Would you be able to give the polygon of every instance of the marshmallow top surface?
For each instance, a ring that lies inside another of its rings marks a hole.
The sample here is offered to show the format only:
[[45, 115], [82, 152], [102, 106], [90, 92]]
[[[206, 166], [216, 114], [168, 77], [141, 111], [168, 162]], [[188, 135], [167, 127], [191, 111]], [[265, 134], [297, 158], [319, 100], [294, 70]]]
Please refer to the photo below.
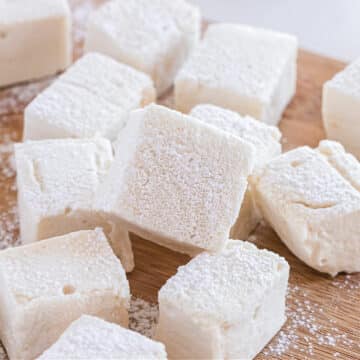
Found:
[[140, 57], [142, 60], [146, 59], [150, 67], [154, 65], [159, 56], [166, 56], [166, 51], [170, 43], [177, 41], [184, 35], [190, 41], [192, 34], [197, 33], [200, 25], [200, 11], [195, 7], [182, 0], [154, 0], [150, 1], [144, 0], [115, 0], [105, 4], [92, 14], [89, 21], [90, 25], [100, 28], [109, 36], [115, 40], [118, 47], [125, 51], [129, 52], [128, 56]]
[[5, 250], [0, 253], [0, 273], [6, 287], [13, 296], [14, 301], [18, 304], [24, 306], [33, 301], [59, 296], [69, 296], [90, 295], [97, 291], [108, 291], [117, 295], [122, 298], [129, 298], [129, 288], [125, 273], [120, 262], [113, 253], [101, 229], [86, 231], [80, 231], [23, 246]]
[[290, 271], [287, 262], [276, 254], [266, 250], [258, 250], [255, 245], [239, 240], [229, 240], [227, 247], [218, 254], [202, 253], [192, 260], [186, 265], [179, 268], [175, 276], [169, 279], [160, 291], [159, 296], [159, 302], [169, 303], [176, 307], [181, 308], [186, 313], [206, 322], [217, 321], [231, 324], [252, 315], [251, 309], [262, 303], [264, 297], [269, 289], [275, 286], [277, 280], [283, 271]]
[[80, 207], [89, 208], [91, 204], [95, 191], [107, 172], [113, 160], [112, 148], [108, 140], [100, 138], [92, 139], [58, 139], [38, 141], [31, 141], [15, 145], [15, 152], [19, 189], [21, 195], [38, 215], [55, 215], [59, 212], [63, 213], [65, 208]]
[[[308, 221], [313, 224], [331, 219], [360, 209], [360, 194], [358, 190], [332, 166], [325, 156], [321, 156], [318, 151], [313, 150], [307, 147], [301, 147], [284, 154], [270, 162], [265, 168], [260, 176], [260, 180], [256, 186], [263, 193], [270, 198], [276, 199], [279, 208], [284, 208], [291, 213], [295, 221]], [[351, 180], [352, 175], [350, 171], [358, 172], [358, 163], [355, 170], [344, 169]], [[319, 149], [324, 149], [324, 145]], [[337, 160], [332, 160], [335, 164]]]
[[76, 359], [120, 359], [166, 359], [166, 353], [164, 345], [158, 342], [152, 340], [135, 332], [105, 321], [99, 318], [84, 315], [71, 324], [55, 344], [46, 351], [38, 360], [69, 358]]
[[67, 0], [40, 0], [32, 1], [30, 5], [28, 0], [0, 0], [0, 24], [5, 24], [20, 23], [28, 21], [44, 19], [46, 18], [59, 17], [70, 15], [70, 9]]
[[210, 125], [212, 125], [232, 134], [254, 145], [256, 152], [256, 166], [260, 166], [266, 163], [272, 158], [280, 154], [281, 152], [281, 146], [280, 141], [281, 137], [281, 133], [277, 127], [268, 125], [249, 116], [244, 116], [232, 111], [212, 105], [202, 104], [192, 109], [190, 115]]
[[360, 58], [359, 58], [347, 66], [344, 70], [338, 73], [330, 80], [325, 83], [325, 86], [329, 88], [333, 88], [348, 95], [353, 96], [360, 99]]
[[124, 124], [122, 117], [126, 116], [128, 111], [141, 107], [143, 99], [144, 91], [153, 88], [152, 81], [147, 75], [99, 53], [88, 53], [81, 58], [30, 103], [25, 110], [25, 114], [44, 119], [52, 126], [67, 134], [67, 136], [57, 136], [61, 137], [69, 137], [69, 133], [73, 137], [90, 137], [97, 134], [113, 139]]
[[209, 26], [201, 43], [193, 52], [187, 62], [178, 75], [178, 79], [190, 79], [200, 81], [202, 85], [222, 89], [230, 88], [244, 96], [259, 99], [265, 103], [270, 103], [274, 89], [288, 62], [296, 56], [297, 50], [297, 41], [295, 37], [287, 34], [235, 24], [215, 24]]

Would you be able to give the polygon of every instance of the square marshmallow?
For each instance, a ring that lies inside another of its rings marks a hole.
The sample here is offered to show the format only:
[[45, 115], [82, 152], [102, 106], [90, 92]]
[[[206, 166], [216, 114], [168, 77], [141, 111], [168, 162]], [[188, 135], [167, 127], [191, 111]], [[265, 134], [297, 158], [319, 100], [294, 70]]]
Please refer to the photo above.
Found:
[[40, 0], [32, 1], [30, 5], [28, 0], [0, 0], [0, 87], [24, 81], [31, 80], [54, 74], [70, 65], [72, 59], [71, 14], [67, 0]]
[[[263, 166], [273, 158], [281, 154], [281, 134], [277, 127], [265, 124], [248, 116], [243, 117], [235, 112], [211, 105], [198, 105], [190, 111], [190, 115], [208, 124], [230, 133], [254, 145], [255, 151], [255, 168], [259, 168]], [[256, 226], [261, 219], [261, 217], [251, 193], [251, 187], [249, 183], [238, 218], [230, 234], [232, 238], [241, 239], [246, 239], [250, 233]]]
[[117, 325], [92, 316], [84, 315], [72, 323], [61, 336], [58, 341], [42, 354], [38, 359], [39, 360], [69, 359], [90, 360], [108, 359], [151, 360], [166, 360], [167, 357], [164, 345], [158, 342], [152, 340], [140, 334]]
[[339, 143], [328, 141], [322, 141], [318, 149], [314, 150], [307, 147], [298, 148], [282, 155], [272, 161], [251, 180], [253, 192], [257, 202], [265, 218], [273, 227], [281, 239], [297, 257], [316, 270], [334, 275], [342, 271], [351, 272], [360, 271], [360, 245], [359, 241], [360, 227], [360, 163], [351, 155], [346, 153]]
[[115, 159], [107, 178], [99, 188], [96, 206], [108, 213], [113, 213], [124, 220], [126, 227], [143, 237], [173, 249], [193, 255], [204, 249], [215, 251], [222, 248], [238, 215], [247, 184], [247, 176], [253, 170], [254, 154], [253, 146], [232, 135], [205, 124], [191, 117], [158, 105], [151, 105], [143, 109], [132, 112], [126, 126], [120, 134]]
[[128, 307], [130, 298], [129, 287], [124, 271], [120, 263], [113, 253], [104, 235], [100, 229], [88, 231], [82, 231], [32, 244], [6, 250], [0, 252], [0, 337], [11, 359], [32, 359], [38, 356], [58, 339], [58, 338], [69, 325], [83, 314], [88, 314], [101, 317], [109, 321], [128, 326]]
[[177, 72], [199, 39], [201, 30], [201, 17], [198, 8], [189, 4], [183, 0], [117, 0], [106, 3], [90, 16], [85, 45], [85, 51], [97, 51], [108, 55], [139, 70], [148, 74], [153, 80], [159, 96], [170, 87]]
[[134, 263], [130, 240], [127, 231], [123, 230], [116, 220], [111, 220], [104, 214], [100, 214], [93, 209], [93, 200], [96, 190], [108, 171], [113, 160], [112, 148], [108, 140], [100, 138], [92, 139], [56, 139], [22, 143], [15, 146], [15, 152], [17, 172], [18, 201], [21, 236], [23, 243], [27, 243], [65, 234], [72, 231], [92, 229], [98, 226], [102, 227], [107, 235], [114, 251], [120, 258], [126, 270], [130, 271], [134, 268]]
[[38, 140], [42, 139], [71, 137], [78, 138], [90, 137], [98, 135], [113, 139], [124, 125], [125, 119], [128, 111], [144, 106], [154, 101], [156, 96], [151, 79], [146, 75], [125, 65], [119, 63], [108, 57], [95, 53], [91, 53], [84, 56], [73, 65], [51, 85], [41, 93], [26, 107], [24, 115], [24, 139]]
[[196, 104], [208, 103], [224, 107], [238, 112], [243, 115], [250, 115], [257, 119], [273, 125], [278, 123], [285, 108], [295, 93], [296, 77], [297, 39], [292, 36], [267, 30], [238, 25], [226, 24], [216, 24], [209, 27], [200, 45], [195, 49], [175, 80], [175, 101], [177, 109], [184, 112], [189, 112]]
[[323, 96], [322, 111], [325, 130], [328, 138], [334, 140], [340, 141], [345, 146], [348, 151], [353, 153], [360, 161], [360, 58], [359, 58], [339, 73], [334, 76], [334, 78], [326, 82], [323, 88]]
[[165, 344], [170, 359], [253, 359], [277, 332], [285, 321], [285, 300], [289, 271], [287, 262], [276, 254], [266, 250], [259, 250], [252, 244], [238, 240], [229, 240], [225, 249], [216, 254], [203, 253], [197, 256], [186, 265], [179, 268], [177, 274], [168, 280], [159, 293], [159, 306], [160, 314], [156, 337]]

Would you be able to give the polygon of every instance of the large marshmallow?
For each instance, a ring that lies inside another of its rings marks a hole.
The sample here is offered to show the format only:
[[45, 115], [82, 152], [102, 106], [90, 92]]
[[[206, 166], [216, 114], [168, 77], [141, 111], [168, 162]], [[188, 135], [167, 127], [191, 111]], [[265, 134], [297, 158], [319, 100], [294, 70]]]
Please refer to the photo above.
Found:
[[193, 255], [204, 249], [215, 251], [222, 248], [237, 217], [247, 185], [247, 176], [253, 170], [254, 156], [253, 146], [232, 135], [205, 124], [191, 117], [158, 105], [151, 105], [143, 109], [132, 112], [126, 126], [120, 134], [114, 162], [106, 179], [99, 188], [96, 206], [106, 212], [114, 214], [125, 221], [125, 226], [134, 232], [148, 239], [173, 249]]
[[120, 258], [126, 270], [131, 271], [134, 265], [131, 243], [127, 231], [124, 231], [115, 219], [110, 219], [104, 214], [100, 214], [93, 209], [93, 200], [95, 192], [107, 173], [113, 160], [112, 148], [108, 140], [100, 138], [92, 139], [56, 139], [22, 143], [15, 146], [15, 152], [17, 172], [18, 201], [21, 236], [23, 243], [27, 243], [65, 234], [73, 231], [91, 229], [101, 225], [107, 235], [114, 251]]
[[160, 315], [156, 338], [164, 342], [170, 359], [252, 359], [263, 348], [282, 326], [285, 321], [285, 300], [289, 271], [288, 263], [276, 254], [265, 250], [259, 250], [252, 244], [237, 240], [229, 240], [227, 247], [221, 252], [217, 254], [202, 253], [185, 265], [179, 268], [177, 274], [168, 280], [159, 293], [159, 305]]
[[323, 96], [322, 111], [325, 130], [328, 138], [334, 140], [340, 141], [348, 151], [353, 153], [360, 161], [360, 57], [330, 80], [325, 83], [323, 89]]
[[316, 270], [334, 275], [342, 271], [351, 272], [360, 271], [360, 245], [359, 241], [360, 227], [360, 164], [354, 157], [346, 153], [340, 144], [328, 141], [321, 142], [317, 150], [304, 147], [293, 150], [272, 161], [252, 179], [256, 200], [267, 221], [271, 224], [281, 239], [297, 257]]
[[0, 252], [0, 336], [10, 358], [20, 360], [33, 359], [53, 344], [68, 326], [83, 314], [98, 316], [112, 322], [127, 326], [128, 322], [128, 315], [127, 311], [130, 299], [129, 286], [123, 269], [119, 261], [113, 253], [104, 235], [100, 229], [88, 231], [82, 231], [32, 244], [6, 250]]
[[158, 342], [152, 340], [135, 332], [92, 316], [84, 315], [81, 318], [73, 322], [60, 337], [58, 341], [42, 354], [38, 359], [39, 360], [71, 359], [88, 360], [111, 359], [152, 360], [166, 360], [167, 357], [164, 345]]
[[14, 1], [0, 0], [0, 87], [11, 84], [51, 75], [63, 70], [70, 65], [72, 59], [71, 26], [71, 14], [67, 0], [36, 0], [29, 3], [29, 0], [18, 0]]
[[294, 94], [296, 85], [296, 71], [297, 41], [295, 37], [285, 34], [240, 25], [224, 24], [216, 24], [209, 27], [200, 45], [194, 50], [189, 59], [179, 73], [175, 81], [175, 100], [177, 109], [188, 113], [196, 104], [209, 103], [236, 111], [243, 115], [250, 115], [269, 124], [277, 124], [281, 117], [282, 113]]
[[24, 115], [24, 140], [30, 139], [35, 140], [53, 138], [82, 138], [100, 135], [113, 140], [124, 125], [127, 113], [131, 110], [144, 106], [154, 101], [156, 96], [151, 80], [147, 75], [140, 72], [103, 55], [95, 53], [91, 53], [82, 57], [51, 85], [45, 91], [41, 93], [26, 107]]
[[[208, 124], [228, 132], [254, 145], [255, 151], [255, 168], [259, 168], [263, 166], [273, 158], [281, 154], [281, 134], [277, 127], [271, 126], [256, 120], [248, 116], [244, 117], [235, 112], [212, 105], [198, 105], [190, 111], [190, 115]], [[246, 239], [250, 233], [256, 226], [261, 219], [261, 216], [251, 193], [251, 187], [249, 183], [238, 218], [232, 229], [230, 236], [237, 239]]]
[[90, 17], [85, 45], [85, 51], [99, 51], [148, 74], [154, 81], [157, 90], [160, 95], [171, 86], [177, 72], [200, 37], [201, 25], [201, 18], [199, 9], [182, 0], [115, 0], [107, 3], [94, 12]]

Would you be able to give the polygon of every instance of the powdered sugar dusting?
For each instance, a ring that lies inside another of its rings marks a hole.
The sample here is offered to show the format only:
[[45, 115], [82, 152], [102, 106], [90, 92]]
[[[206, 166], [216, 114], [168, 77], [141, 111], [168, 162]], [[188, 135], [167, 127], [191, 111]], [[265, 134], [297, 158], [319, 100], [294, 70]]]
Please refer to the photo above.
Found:
[[[287, 308], [287, 317], [288, 319], [286, 323], [278, 334], [263, 352], [265, 356], [276, 357], [280, 357], [294, 348], [299, 352], [304, 354], [304, 356], [314, 357], [314, 348], [324, 345], [333, 348], [332, 356], [337, 357], [341, 355], [337, 350], [337, 346], [348, 347], [357, 346], [351, 338], [338, 327], [336, 319], [330, 317], [319, 303], [309, 300], [309, 295], [307, 291], [297, 286], [289, 286], [288, 297], [288, 304], [291, 303]], [[327, 324], [324, 326], [322, 319], [326, 319]]]
[[139, 298], [133, 297], [130, 304], [129, 319], [129, 328], [142, 334], [148, 337], [152, 338], [154, 334], [155, 327], [157, 323], [159, 313], [157, 304], [150, 303], [146, 301]]

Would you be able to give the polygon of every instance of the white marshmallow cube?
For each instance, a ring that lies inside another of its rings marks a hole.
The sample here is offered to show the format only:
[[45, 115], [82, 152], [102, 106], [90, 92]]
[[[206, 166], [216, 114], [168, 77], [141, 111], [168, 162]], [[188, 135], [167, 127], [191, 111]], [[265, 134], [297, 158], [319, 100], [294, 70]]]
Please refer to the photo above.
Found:
[[97, 51], [108, 55], [119, 61], [129, 65], [148, 74], [153, 80], [159, 96], [165, 92], [172, 84], [175, 76], [194, 46], [199, 40], [201, 29], [201, 17], [198, 8], [182, 0], [117, 0], [108, 2], [98, 9], [90, 16], [85, 45], [85, 51]]
[[133, 255], [129, 235], [115, 219], [111, 219], [105, 214], [100, 214], [93, 209], [93, 203], [95, 192], [110, 168], [113, 158], [111, 145], [108, 140], [100, 138], [92, 139], [56, 139], [22, 143], [15, 146], [15, 153], [17, 172], [18, 202], [21, 236], [23, 243], [27, 243], [65, 234], [72, 231], [92, 229], [98, 226], [103, 227], [116, 254], [121, 260], [123, 265], [127, 271], [131, 271], [134, 266]]
[[341, 142], [345, 146], [346, 150], [352, 153], [360, 160], [360, 58], [359, 58], [324, 84], [323, 91], [322, 113], [325, 130], [328, 138], [334, 140]]
[[296, 85], [296, 73], [297, 41], [295, 37], [281, 33], [239, 25], [225, 24], [215, 24], [209, 26], [201, 43], [193, 52], [188, 60], [177, 76], [175, 82], [175, 101], [177, 109], [184, 112], [189, 112], [196, 104], [207, 103], [230, 109], [244, 115], [250, 115], [257, 119], [273, 125], [277, 124], [280, 120], [282, 113], [294, 94]]
[[359, 241], [360, 227], [360, 163], [351, 155], [346, 153], [339, 143], [323, 141], [316, 150], [305, 147], [298, 148], [282, 155], [272, 161], [252, 179], [252, 188], [259, 206], [265, 218], [272, 226], [282, 240], [297, 257], [316, 270], [335, 276], [338, 272], [360, 272], [360, 245]]
[[32, 244], [0, 251], [0, 337], [11, 359], [25, 360], [34, 359], [54, 343], [69, 325], [83, 314], [98, 316], [112, 322], [127, 326], [128, 322], [128, 307], [130, 298], [129, 287], [125, 274], [120, 262], [113, 253], [104, 235], [100, 229], [88, 231], [82, 231]]
[[96, 207], [108, 213], [113, 213], [125, 222], [126, 228], [148, 239], [173, 249], [193, 255], [205, 249], [215, 251], [222, 248], [237, 217], [247, 185], [247, 177], [254, 167], [254, 151], [253, 146], [232, 135], [205, 124], [191, 117], [158, 105], [151, 105], [145, 108], [132, 112], [126, 126], [120, 134], [114, 162], [106, 179], [100, 187], [97, 196]]
[[[277, 127], [268, 125], [248, 116], [244, 117], [235, 112], [212, 105], [203, 104], [205, 105], [198, 105], [190, 111], [190, 115], [208, 124], [230, 133], [254, 145], [255, 151], [255, 168], [259, 168], [263, 166], [273, 158], [281, 154], [281, 134]], [[251, 187], [249, 183], [238, 218], [232, 229], [230, 236], [237, 239], [246, 239], [250, 233], [256, 226], [261, 219], [261, 216], [251, 193]]]
[[111, 359], [152, 360], [166, 360], [167, 357], [164, 345], [158, 342], [152, 340], [135, 332], [92, 316], [84, 315], [72, 323], [61, 336], [58, 341], [42, 354], [38, 359], [39, 360], [71, 359], [88, 360]]
[[125, 65], [119, 63], [108, 57], [95, 53], [91, 53], [82, 57], [52, 84], [35, 98], [25, 109], [24, 118], [24, 140], [36, 140], [52, 138], [84, 138], [99, 135], [113, 140], [124, 125], [127, 113], [131, 110], [144, 106], [154, 101], [156, 97], [151, 79], [146, 75]]
[[186, 265], [179, 268], [177, 274], [168, 280], [159, 293], [159, 305], [160, 315], [156, 338], [165, 344], [170, 359], [253, 359], [277, 332], [285, 321], [285, 300], [289, 271], [287, 262], [276, 254], [266, 250], [259, 250], [252, 244], [238, 240], [229, 240], [227, 247], [217, 254], [201, 253]]
[[71, 14], [67, 0], [40, 0], [32, 1], [30, 5], [28, 0], [19, 0], [13, 1], [1, 0], [0, 5], [0, 87], [51, 75], [63, 70], [70, 65], [72, 59]]

